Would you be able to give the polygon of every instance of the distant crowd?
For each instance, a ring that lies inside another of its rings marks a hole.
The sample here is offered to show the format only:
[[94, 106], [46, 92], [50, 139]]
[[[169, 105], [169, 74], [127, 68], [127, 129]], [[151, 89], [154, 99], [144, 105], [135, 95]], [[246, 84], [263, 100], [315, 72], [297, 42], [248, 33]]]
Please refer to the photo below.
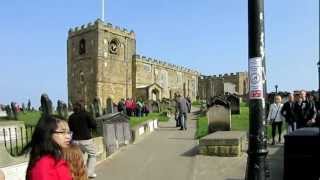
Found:
[[149, 107], [145, 104], [143, 100], [140, 98], [136, 101], [131, 98], [127, 98], [126, 100], [122, 99], [118, 102], [117, 107], [118, 112], [122, 112], [128, 115], [129, 116], [138, 116], [136, 117], [148, 116], [148, 115], [150, 111]]
[[300, 128], [309, 127], [320, 127], [320, 101], [315, 99], [315, 97], [311, 94], [307, 94], [306, 91], [301, 91], [299, 95], [289, 94], [287, 102], [283, 103], [280, 95], [275, 95], [275, 102], [270, 106], [267, 121], [271, 124], [272, 128], [272, 142], [273, 146], [275, 143], [276, 130], [278, 130], [278, 142], [281, 143], [281, 136], [283, 124], [284, 121], [286, 123], [288, 128], [286, 132], [290, 133]]

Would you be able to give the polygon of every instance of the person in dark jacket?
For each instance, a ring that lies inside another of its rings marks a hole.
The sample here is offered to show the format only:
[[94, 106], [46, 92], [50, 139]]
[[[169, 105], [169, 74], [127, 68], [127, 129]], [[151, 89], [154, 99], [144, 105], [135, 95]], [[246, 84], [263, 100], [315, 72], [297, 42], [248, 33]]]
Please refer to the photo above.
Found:
[[74, 112], [69, 118], [69, 119], [68, 123], [71, 131], [73, 131], [73, 143], [79, 145], [80, 149], [88, 154], [87, 167], [88, 171], [87, 171], [89, 179], [90, 178], [95, 178], [96, 176], [95, 172], [96, 156], [95, 144], [94, 143], [91, 134], [91, 129], [96, 129], [97, 125], [93, 118], [85, 110], [80, 102], [76, 102], [74, 106]]
[[281, 111], [281, 115], [284, 117], [286, 122], [288, 126], [288, 128], [287, 132], [289, 133], [295, 131], [296, 127], [296, 121], [294, 115], [294, 98], [293, 94], [289, 94], [288, 101], [286, 103], [285, 102]]
[[178, 94], [177, 103], [177, 108], [179, 113], [180, 127], [181, 127], [180, 130], [187, 130], [187, 114], [189, 110], [189, 104], [187, 100], [183, 97]]

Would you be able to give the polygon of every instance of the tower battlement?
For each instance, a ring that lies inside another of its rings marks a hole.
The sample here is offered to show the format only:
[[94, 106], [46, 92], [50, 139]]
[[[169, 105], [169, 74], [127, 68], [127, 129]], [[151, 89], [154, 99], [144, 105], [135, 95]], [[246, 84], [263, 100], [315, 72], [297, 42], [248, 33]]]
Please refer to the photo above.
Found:
[[68, 34], [69, 36], [73, 36], [78, 34], [90, 31], [96, 29], [100, 28], [104, 29], [123, 35], [133, 38], [135, 38], [135, 33], [133, 30], [129, 31], [125, 28], [122, 28], [118, 26], [114, 26], [114, 25], [110, 23], [106, 23], [101, 20], [102, 19], [97, 19], [96, 21], [92, 22], [79, 26], [73, 27], [75, 28], [70, 28]]

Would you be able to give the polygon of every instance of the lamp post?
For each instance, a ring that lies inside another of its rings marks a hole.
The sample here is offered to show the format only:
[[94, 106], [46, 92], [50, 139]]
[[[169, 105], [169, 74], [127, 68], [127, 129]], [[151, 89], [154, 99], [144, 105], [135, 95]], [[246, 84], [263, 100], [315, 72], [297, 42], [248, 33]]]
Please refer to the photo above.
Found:
[[249, 136], [248, 155], [246, 176], [246, 180], [265, 180], [267, 177], [267, 172], [266, 157], [268, 153], [267, 146], [267, 141], [265, 131], [265, 127], [266, 123], [265, 118], [265, 102], [264, 98], [266, 91], [265, 85], [266, 81], [265, 74], [265, 47], [264, 42], [265, 38], [264, 33], [264, 0], [248, 0], [248, 9], [249, 53], [248, 67], [249, 77]]
[[317, 64], [318, 70], [318, 100], [320, 103], [320, 58]]
[[278, 85], [275, 85], [275, 91], [277, 95], [278, 93]]

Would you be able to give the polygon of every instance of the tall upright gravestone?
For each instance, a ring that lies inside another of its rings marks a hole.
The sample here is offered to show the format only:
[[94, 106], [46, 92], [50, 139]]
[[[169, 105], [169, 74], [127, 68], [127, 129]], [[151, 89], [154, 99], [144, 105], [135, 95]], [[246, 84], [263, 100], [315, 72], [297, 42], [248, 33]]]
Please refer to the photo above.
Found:
[[235, 95], [228, 95], [226, 98], [227, 100], [230, 104], [231, 110], [231, 114], [240, 114], [240, 98]]
[[217, 99], [213, 100], [213, 102], [212, 106], [208, 108], [207, 112], [208, 124], [208, 132], [211, 133], [218, 131], [230, 131], [231, 129], [231, 112], [229, 103], [223, 100], [224, 99]]
[[10, 105], [6, 105], [5, 108], [6, 113], [7, 115], [7, 119], [12, 120], [14, 118], [13, 115]]
[[44, 116], [45, 115], [51, 115], [52, 113], [52, 102], [49, 98], [47, 94], [42, 94], [41, 97], [41, 110]]
[[113, 104], [113, 102], [111, 98], [109, 98], [111, 97], [107, 98], [106, 103], [106, 113], [109, 114], [114, 113]]
[[16, 103], [15, 102], [11, 102], [11, 106], [12, 114], [14, 116], [12, 116], [14, 120], [18, 120], [18, 116], [17, 118], [18, 115], [17, 112]]
[[94, 117], [100, 117], [102, 115], [102, 111], [100, 98], [96, 97], [93, 101], [93, 107], [94, 113]]
[[68, 117], [68, 111], [66, 103], [62, 102], [64, 101], [58, 100], [57, 105], [57, 109], [58, 115], [64, 118], [65, 119], [69, 118]]

